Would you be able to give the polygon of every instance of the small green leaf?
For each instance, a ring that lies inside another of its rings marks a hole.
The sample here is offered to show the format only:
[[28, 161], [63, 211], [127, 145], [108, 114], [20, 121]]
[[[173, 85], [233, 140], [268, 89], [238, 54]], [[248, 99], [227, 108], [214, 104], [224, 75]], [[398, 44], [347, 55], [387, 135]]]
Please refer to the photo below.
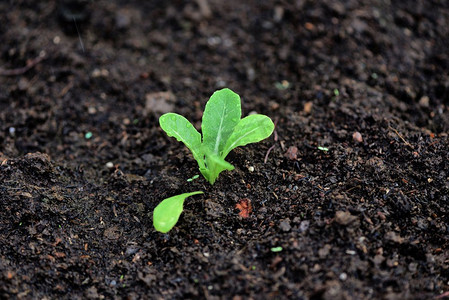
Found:
[[188, 179], [187, 178], [187, 182], [191, 182], [199, 177], [199, 175], [197, 174], [192, 177]]
[[330, 150], [326, 147], [318, 146], [317, 149], [325, 152], [329, 151]]
[[202, 119], [202, 123], [203, 145], [218, 155], [223, 149], [228, 139], [232, 134], [234, 129], [239, 122], [241, 117], [241, 104], [239, 95], [226, 88], [217, 91], [212, 95], [206, 105]]
[[174, 137], [179, 141], [183, 142], [187, 148], [189, 148], [200, 167], [200, 168], [204, 166], [201, 150], [201, 135], [186, 118], [178, 114], [172, 113], [166, 113], [159, 118], [159, 122], [162, 129], [166, 132], [168, 136]]
[[278, 253], [276, 252], [281, 252], [283, 249], [283, 247], [279, 246], [277, 247], [273, 247], [269, 250], [271, 250], [271, 252]]
[[270, 136], [274, 130], [274, 124], [270, 118], [264, 115], [257, 114], [246, 117], [240, 120], [240, 121], [235, 128], [233, 133], [229, 138], [223, 150], [222, 157], [226, 157], [231, 150], [235, 148], [240, 146], [244, 146], [250, 143], [255, 143], [260, 141]]
[[163, 233], [166, 233], [172, 229], [176, 224], [183, 210], [183, 205], [186, 198], [190, 196], [204, 193], [201, 191], [195, 191], [197, 192], [185, 193], [173, 196], [169, 198], [165, 199], [157, 205], [153, 212], [153, 224], [156, 230]]

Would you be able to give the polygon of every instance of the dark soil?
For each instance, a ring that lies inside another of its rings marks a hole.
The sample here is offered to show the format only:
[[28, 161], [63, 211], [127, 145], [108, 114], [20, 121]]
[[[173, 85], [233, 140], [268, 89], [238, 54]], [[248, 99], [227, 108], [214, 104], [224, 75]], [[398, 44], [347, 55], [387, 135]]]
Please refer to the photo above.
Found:
[[[139, 298], [160, 299], [202, 298], [212, 299], [437, 299], [449, 298], [449, 6], [446, 0], [366, 1], [214, 1], [41, 1], [7, 0], [0, 3], [0, 297], [24, 299]], [[204, 106], [211, 93], [225, 86], [242, 95], [244, 116], [254, 111], [270, 116], [276, 123], [275, 133], [265, 141], [234, 150], [228, 157], [237, 170], [223, 173], [212, 187], [201, 177], [190, 183], [186, 180], [199, 172], [195, 160], [183, 145], [166, 136], [158, 124], [158, 116], [167, 111], [179, 112], [199, 126]], [[189, 198], [177, 226], [167, 234], [159, 234], [152, 226], [152, 210], [165, 197], [201, 189], [206, 194]], [[249, 217], [241, 217], [237, 203], [252, 204]]]

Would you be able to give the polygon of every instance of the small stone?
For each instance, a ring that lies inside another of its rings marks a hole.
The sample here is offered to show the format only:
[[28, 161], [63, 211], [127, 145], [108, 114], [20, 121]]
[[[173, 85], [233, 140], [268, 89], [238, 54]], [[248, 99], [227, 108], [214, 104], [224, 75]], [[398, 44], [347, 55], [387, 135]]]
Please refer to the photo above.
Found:
[[113, 227], [106, 228], [104, 232], [104, 237], [110, 240], [117, 240], [121, 235], [119, 228], [115, 226], [111, 226]]
[[348, 277], [346, 273], [342, 273], [339, 275], [339, 279], [342, 281], [345, 281], [347, 278]]
[[304, 113], [309, 114], [311, 113], [313, 105], [313, 102], [309, 101], [304, 104], [304, 108], [303, 109]]
[[126, 255], [130, 255], [134, 254], [139, 250], [138, 247], [134, 246], [130, 246], [126, 248]]
[[345, 226], [353, 222], [359, 218], [356, 216], [351, 215], [349, 212], [345, 211], [337, 211], [335, 216], [335, 220], [338, 224], [342, 225], [346, 225]]
[[280, 229], [285, 232], [287, 232], [291, 230], [290, 220], [286, 219], [286, 220], [281, 221], [279, 225]]
[[356, 253], [356, 251], [352, 250], [346, 250], [345, 253], [349, 255], [355, 255]]
[[53, 39], [53, 43], [56, 45], [58, 45], [60, 43], [61, 39], [59, 36], [55, 36]]
[[302, 232], [303, 232], [307, 231], [310, 225], [310, 221], [309, 220], [305, 220], [301, 222], [299, 227], [299, 231]]
[[111, 169], [115, 166], [114, 165], [112, 162], [107, 162], [106, 164], [106, 168]]
[[318, 250], [318, 254], [320, 258], [324, 258], [328, 256], [332, 247], [330, 246], [332, 245], [327, 244], [326, 245]]
[[269, 106], [271, 110], [275, 110], [279, 109], [280, 106], [279, 103], [278, 103], [274, 101], [269, 101]]
[[97, 68], [96, 68], [92, 71], [91, 75], [93, 78], [102, 77], [108, 77], [109, 73], [110, 72], [106, 69], [101, 69], [101, 70]]
[[250, 81], [254, 81], [256, 77], [256, 74], [254, 68], [251, 67], [246, 70], [248, 80]]
[[373, 261], [375, 265], [379, 265], [383, 263], [385, 261], [385, 257], [381, 254], [378, 254], [374, 256]]
[[427, 96], [422, 96], [419, 101], [419, 105], [422, 107], [427, 108], [429, 107], [429, 97]]
[[94, 106], [89, 106], [88, 109], [88, 113], [90, 114], [94, 114], [98, 111], [97, 110]]
[[174, 103], [176, 99], [175, 95], [169, 91], [159, 92], [147, 93], [145, 96], [146, 100], [145, 107], [145, 113], [148, 114], [152, 112], [160, 114], [167, 113], [174, 110]]
[[411, 272], [416, 272], [418, 267], [418, 264], [415, 262], [411, 262], [410, 264], [409, 262], [408, 269]]
[[[85, 294], [86, 298], [91, 299], [99, 299], [101, 298], [96, 287], [93, 286], [89, 288], [85, 291]], [[112, 281], [111, 284], [112, 286]]]
[[352, 136], [352, 137], [355, 142], [362, 143], [363, 141], [362, 134], [361, 136], [360, 132], [354, 132]]
[[280, 22], [283, 18], [284, 14], [284, 8], [282, 6], [278, 5], [279, 6], [275, 6], [274, 11], [274, 19], [276, 22]]
[[402, 244], [404, 241], [404, 237], [403, 239], [400, 235], [393, 231], [392, 231], [385, 233], [385, 238], [390, 241], [400, 244]]
[[22, 77], [19, 81], [18, 84], [18, 88], [23, 91], [26, 90], [29, 86], [30, 85], [29, 82], [26, 78]]
[[292, 146], [288, 148], [285, 154], [286, 157], [291, 160], [297, 160], [298, 148], [296, 146]]

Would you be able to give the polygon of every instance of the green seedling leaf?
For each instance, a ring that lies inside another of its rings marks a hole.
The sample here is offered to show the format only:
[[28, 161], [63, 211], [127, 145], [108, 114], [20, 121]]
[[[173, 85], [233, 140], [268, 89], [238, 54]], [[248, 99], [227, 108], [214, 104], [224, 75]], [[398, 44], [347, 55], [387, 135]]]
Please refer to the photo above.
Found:
[[330, 150], [326, 147], [318, 146], [317, 149], [325, 152], [329, 151]]
[[251, 143], [255, 143], [267, 138], [271, 135], [274, 130], [274, 124], [270, 118], [264, 115], [256, 114], [255, 115], [251, 115], [241, 119], [237, 126], [235, 128], [232, 135], [228, 139], [223, 152], [223, 157], [226, 157], [230, 151], [237, 147], [246, 145]]
[[212, 184], [215, 182], [221, 172], [225, 170], [233, 170], [234, 168], [229, 162], [225, 161], [226, 157], [234, 148], [252, 143], [258, 142], [270, 136], [274, 129], [274, 125], [270, 118], [266, 116], [257, 114], [246, 117], [241, 120], [241, 105], [239, 95], [229, 89], [225, 88], [214, 93], [209, 100], [206, 105], [202, 120], [202, 139], [200, 134], [187, 119], [177, 114], [169, 113], [162, 115], [159, 120], [161, 128], [166, 132], [168, 136], [174, 137], [179, 141], [183, 142], [192, 152], [193, 156], [197, 160], [201, 174]]
[[283, 249], [283, 247], [279, 246], [277, 247], [273, 247], [269, 250], [271, 250], [271, 252], [278, 253], [276, 252], [281, 252]]
[[203, 191], [195, 191], [197, 192], [185, 193], [173, 196], [169, 198], [165, 199], [157, 205], [153, 212], [153, 224], [156, 230], [163, 233], [166, 233], [172, 229], [176, 224], [183, 210], [183, 206], [184, 202], [187, 197], [199, 194], [203, 194]]
[[233, 131], [239, 122], [241, 117], [241, 107], [239, 95], [226, 88], [213, 93], [206, 105], [202, 120], [202, 125], [203, 143], [209, 150], [214, 152], [214, 154], [219, 155]]
[[166, 113], [160, 117], [159, 122], [162, 129], [166, 132], [169, 137], [175, 137], [178, 141], [183, 142], [186, 146], [192, 153], [194, 157], [198, 162], [201, 166], [203, 159], [201, 151], [202, 147], [201, 140], [201, 135], [186, 118], [178, 114], [172, 113]]
[[192, 177], [188, 179], [187, 178], [187, 182], [191, 182], [199, 177], [199, 175], [197, 174]]

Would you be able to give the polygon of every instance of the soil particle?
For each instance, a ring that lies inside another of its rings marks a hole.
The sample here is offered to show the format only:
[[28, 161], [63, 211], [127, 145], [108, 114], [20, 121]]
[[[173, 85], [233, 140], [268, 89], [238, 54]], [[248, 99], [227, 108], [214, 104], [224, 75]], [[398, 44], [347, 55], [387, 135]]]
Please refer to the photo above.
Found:
[[335, 220], [338, 224], [346, 226], [358, 219], [358, 217], [356, 216], [351, 215], [351, 213], [344, 211], [337, 211], [335, 215]]
[[291, 230], [290, 220], [288, 219], [284, 220], [282, 220], [279, 225], [280, 229], [285, 232], [287, 232]]

